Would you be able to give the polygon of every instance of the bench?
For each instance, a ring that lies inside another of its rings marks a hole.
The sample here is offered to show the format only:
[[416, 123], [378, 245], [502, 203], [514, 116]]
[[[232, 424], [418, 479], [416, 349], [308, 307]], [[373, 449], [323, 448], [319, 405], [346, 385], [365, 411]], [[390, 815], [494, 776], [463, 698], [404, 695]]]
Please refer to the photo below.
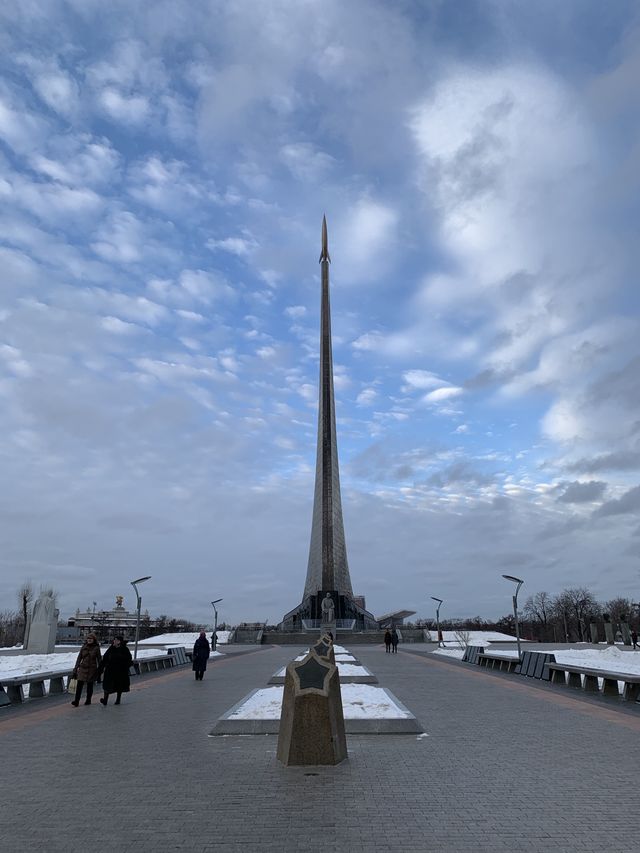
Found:
[[480, 666], [484, 666], [493, 669], [498, 669], [510, 672], [514, 672], [519, 662], [517, 658], [511, 658], [495, 654], [485, 653], [479, 653], [477, 656], [477, 662]]
[[[0, 707], [23, 703], [27, 699], [41, 698], [49, 695], [54, 695], [66, 692], [69, 680], [72, 676], [73, 667], [65, 669], [40, 672], [11, 677], [0, 677]], [[130, 666], [130, 675], [135, 676], [140, 674], [172, 667], [177, 664], [174, 654], [163, 653], [155, 656], [140, 658]], [[49, 691], [45, 689], [45, 681], [49, 681]]]
[[[638, 700], [640, 693], [640, 674], [609, 671], [555, 662], [548, 664], [551, 675], [551, 683], [567, 684], [567, 679], [564, 674], [568, 674], [568, 686], [578, 688], [593, 693], [600, 693], [598, 679], [603, 678], [602, 695], [619, 697], [618, 682], [624, 682], [623, 699], [629, 701], [634, 702]], [[581, 680], [584, 675], [584, 688]]]
[[4, 689], [9, 701], [0, 704], [14, 704], [23, 702], [25, 698], [23, 685], [27, 687], [27, 698], [31, 699], [44, 697], [47, 693], [45, 689], [45, 681], [50, 681], [48, 694], [60, 694], [66, 691], [69, 678], [71, 677], [72, 669], [63, 669], [65, 670], [46, 671], [15, 677], [1, 678], [0, 690]]

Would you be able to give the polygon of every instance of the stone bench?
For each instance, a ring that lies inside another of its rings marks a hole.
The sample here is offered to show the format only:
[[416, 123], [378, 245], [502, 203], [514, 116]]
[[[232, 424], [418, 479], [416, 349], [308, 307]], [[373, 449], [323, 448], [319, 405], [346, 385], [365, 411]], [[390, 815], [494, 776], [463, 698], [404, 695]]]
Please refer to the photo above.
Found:
[[[45, 671], [11, 677], [0, 677], [0, 707], [23, 703], [27, 699], [41, 698], [49, 695], [54, 695], [66, 692], [69, 680], [72, 676], [73, 667], [61, 670]], [[175, 658], [173, 654], [164, 653], [151, 657], [140, 658], [130, 666], [130, 675], [134, 676], [175, 666]], [[49, 691], [45, 689], [45, 681], [49, 681]]]
[[[640, 695], [640, 674], [609, 671], [586, 667], [560, 663], [548, 663], [551, 674], [551, 683], [557, 683], [566, 684], [568, 674], [568, 686], [583, 689], [587, 692], [596, 693], [602, 692], [602, 695], [619, 697], [618, 682], [624, 682], [623, 699], [632, 702], [637, 701]], [[603, 687], [601, 692], [598, 681], [600, 677], [603, 681]], [[584, 676], [584, 686], [583, 688], [582, 676]]]
[[[72, 669], [45, 671], [22, 676], [2, 678], [0, 682], [0, 688], [8, 698], [8, 702], [3, 702], [0, 704], [17, 704], [23, 702], [25, 698], [39, 698], [49, 694], [60, 694], [66, 691], [69, 678], [71, 677]], [[48, 694], [45, 689], [45, 680], [50, 682]], [[24, 687], [28, 689], [25, 697]]]
[[518, 662], [518, 658], [510, 658], [498, 655], [487, 653], [479, 653], [477, 656], [477, 662], [480, 666], [512, 672], [516, 669]]

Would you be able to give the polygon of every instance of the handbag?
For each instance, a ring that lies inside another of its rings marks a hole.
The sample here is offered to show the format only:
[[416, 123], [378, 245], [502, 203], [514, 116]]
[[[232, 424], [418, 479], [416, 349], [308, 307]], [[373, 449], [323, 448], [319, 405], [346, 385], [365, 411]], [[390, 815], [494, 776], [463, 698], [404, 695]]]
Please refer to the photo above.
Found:
[[73, 677], [70, 677], [68, 683], [67, 688], [67, 692], [71, 693], [75, 693], [77, 686], [77, 679]]

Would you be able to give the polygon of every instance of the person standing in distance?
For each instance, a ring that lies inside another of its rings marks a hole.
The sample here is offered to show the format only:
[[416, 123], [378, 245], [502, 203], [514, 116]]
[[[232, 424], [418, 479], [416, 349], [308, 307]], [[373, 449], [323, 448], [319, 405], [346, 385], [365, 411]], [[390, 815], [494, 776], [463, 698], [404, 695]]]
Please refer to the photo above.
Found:
[[89, 633], [80, 651], [76, 660], [72, 675], [77, 679], [77, 684], [75, 693], [75, 697], [71, 704], [78, 708], [83, 688], [86, 682], [86, 696], [85, 705], [90, 705], [93, 692], [93, 688], [101, 662], [101, 651], [95, 634]]
[[399, 641], [399, 637], [395, 627], [393, 627], [391, 634], [392, 653], [397, 654], [398, 643]]
[[207, 667], [207, 662], [210, 655], [210, 645], [206, 637], [205, 631], [201, 631], [199, 636], [194, 645], [192, 656], [192, 668], [195, 673], [195, 680], [202, 680]]
[[390, 630], [387, 628], [384, 635], [384, 639], [385, 649], [387, 653], [391, 653], [391, 647], [392, 639]]
[[116, 693], [115, 705], [121, 704], [121, 696], [123, 692], [130, 692], [130, 680], [129, 669], [132, 663], [132, 655], [127, 647], [123, 636], [116, 636], [105, 653], [100, 669], [100, 674], [104, 673], [103, 678], [103, 697], [99, 700], [102, 705], [107, 706], [110, 693]]

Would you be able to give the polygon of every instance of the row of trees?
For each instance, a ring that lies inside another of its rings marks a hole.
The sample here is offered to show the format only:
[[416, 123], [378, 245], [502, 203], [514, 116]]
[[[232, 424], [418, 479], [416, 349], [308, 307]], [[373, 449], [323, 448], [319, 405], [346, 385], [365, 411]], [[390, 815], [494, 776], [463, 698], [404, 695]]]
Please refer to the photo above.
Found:
[[[624, 597], [618, 597], [605, 602], [599, 602], [591, 591], [585, 587], [566, 588], [556, 596], [546, 592], [537, 592], [526, 599], [519, 613], [520, 632], [523, 638], [546, 642], [568, 642], [591, 641], [589, 623], [612, 622], [617, 632], [620, 622], [626, 622], [638, 631], [640, 624], [640, 604]], [[515, 621], [512, 612], [495, 620], [489, 620], [479, 617], [451, 620], [441, 620], [440, 627], [444, 630], [467, 630], [498, 631], [515, 635]], [[416, 620], [415, 626], [436, 629], [435, 620]]]

